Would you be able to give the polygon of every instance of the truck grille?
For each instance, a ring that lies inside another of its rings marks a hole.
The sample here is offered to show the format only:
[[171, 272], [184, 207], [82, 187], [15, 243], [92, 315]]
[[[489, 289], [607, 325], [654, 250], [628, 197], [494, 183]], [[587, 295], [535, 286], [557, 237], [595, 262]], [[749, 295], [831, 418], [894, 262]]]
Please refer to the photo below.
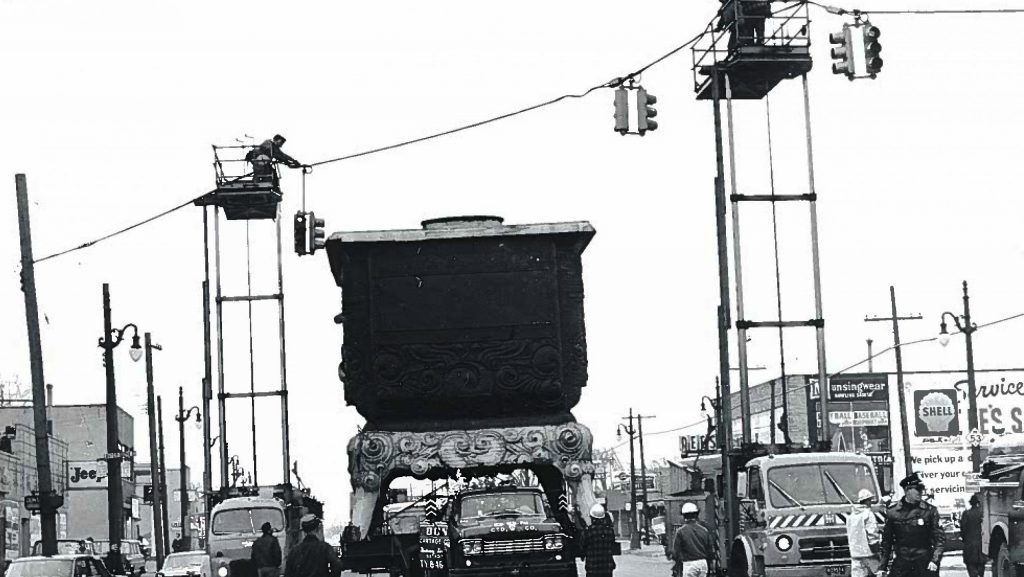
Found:
[[483, 546], [483, 554], [488, 555], [511, 554], [529, 552], [545, 551], [543, 538], [535, 538], [533, 539], [503, 540], [491, 541], [484, 541]]
[[847, 537], [843, 536], [835, 536], [833, 537], [801, 538], [798, 542], [801, 563], [811, 563], [849, 559], [849, 549]]

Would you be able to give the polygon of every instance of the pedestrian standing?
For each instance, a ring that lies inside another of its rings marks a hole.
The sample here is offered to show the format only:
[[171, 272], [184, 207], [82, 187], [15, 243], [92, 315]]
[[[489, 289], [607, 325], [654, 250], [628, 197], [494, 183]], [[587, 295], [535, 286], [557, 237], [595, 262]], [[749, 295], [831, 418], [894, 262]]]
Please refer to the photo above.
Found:
[[616, 566], [613, 555], [615, 536], [611, 522], [603, 506], [599, 504], [594, 504], [590, 511], [591, 523], [585, 530], [583, 536], [582, 556], [585, 561], [585, 568], [588, 577], [610, 577], [613, 573]]
[[878, 543], [880, 538], [878, 526], [874, 511], [869, 507], [876, 497], [869, 489], [861, 489], [857, 496], [857, 503], [847, 519], [846, 527], [851, 560], [851, 577], [867, 577], [875, 575], [879, 567], [879, 563], [875, 554], [870, 547]]
[[706, 577], [713, 562], [714, 543], [710, 531], [698, 521], [699, 509], [694, 503], [688, 502], [681, 507], [684, 523], [675, 533], [672, 546], [673, 572], [673, 577]]
[[982, 549], [982, 529], [983, 515], [978, 494], [973, 494], [969, 499], [970, 508], [962, 514], [960, 521], [960, 533], [963, 543], [963, 558], [969, 577], [983, 577], [987, 560]]
[[320, 525], [319, 519], [310, 513], [301, 518], [301, 528], [306, 534], [302, 542], [295, 547], [289, 552], [286, 562], [284, 577], [339, 577], [341, 572], [341, 565], [340, 560], [334, 548], [318, 538], [315, 533]]
[[937, 508], [921, 499], [925, 488], [924, 484], [915, 472], [899, 482], [905, 493], [901, 499], [888, 507], [886, 511], [886, 519], [882, 535], [881, 546], [880, 573], [888, 573], [888, 577], [920, 577], [937, 576], [944, 546], [945, 536], [939, 521]]
[[282, 558], [282, 553], [279, 541], [273, 534], [273, 528], [270, 522], [264, 522], [261, 527], [262, 535], [252, 544], [251, 559], [257, 570], [259, 577], [279, 577]]

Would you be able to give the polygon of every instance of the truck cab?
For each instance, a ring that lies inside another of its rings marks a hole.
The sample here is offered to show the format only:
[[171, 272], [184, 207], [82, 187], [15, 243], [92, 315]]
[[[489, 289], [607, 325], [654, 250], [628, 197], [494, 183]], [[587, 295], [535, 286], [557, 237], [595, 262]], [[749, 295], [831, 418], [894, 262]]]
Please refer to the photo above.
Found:
[[522, 576], [575, 576], [575, 547], [570, 536], [570, 528], [563, 526], [550, 509], [546, 495], [540, 488], [504, 486], [495, 488], [463, 491], [453, 498], [447, 515], [448, 531], [451, 540], [447, 560], [448, 574], [452, 576], [474, 576], [516, 574]]
[[273, 533], [280, 543], [283, 554], [287, 554], [285, 505], [279, 500], [274, 498], [251, 496], [245, 497], [229, 498], [214, 506], [211, 512], [210, 530], [207, 542], [207, 550], [211, 561], [211, 574], [220, 577], [248, 577], [255, 574], [255, 569], [250, 566], [252, 546], [256, 539], [262, 535], [261, 526], [268, 521], [273, 529]]
[[993, 577], [1012, 577], [1018, 573], [1014, 570], [1024, 564], [1024, 434], [1006, 434], [996, 440], [990, 448], [988, 456], [982, 466], [979, 488], [983, 516], [982, 527], [982, 549], [993, 560]]
[[848, 576], [850, 569], [849, 549], [845, 525], [847, 515], [852, 511], [857, 493], [862, 489], [870, 490], [876, 499], [873, 508], [880, 521], [882, 517], [877, 479], [870, 457], [858, 454], [831, 452], [760, 456], [751, 460], [738, 470], [736, 487], [739, 500], [739, 529], [728, 553], [730, 575], [749, 576], [777, 573], [793, 576]]

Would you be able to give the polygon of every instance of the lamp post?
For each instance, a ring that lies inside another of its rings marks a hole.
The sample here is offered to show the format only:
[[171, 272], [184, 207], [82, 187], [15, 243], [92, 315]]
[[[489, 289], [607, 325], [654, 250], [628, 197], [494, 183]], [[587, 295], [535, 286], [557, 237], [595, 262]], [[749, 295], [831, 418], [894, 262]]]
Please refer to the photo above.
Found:
[[[705, 452], [709, 450], [710, 446], [711, 434], [716, 432], [716, 447], [722, 447], [721, 433], [722, 435], [721, 427], [718, 426], [719, 410], [719, 401], [704, 395], [701, 400], [700, 411], [702, 415], [707, 420], [707, 431], [703, 446], [698, 448], [698, 452]], [[705, 403], [706, 400], [711, 407], [714, 415], [708, 413]]]
[[941, 317], [939, 341], [942, 346], [948, 345], [950, 338], [947, 328], [946, 320], [947, 316], [951, 319], [958, 330], [965, 335], [966, 351], [968, 396], [968, 437], [971, 442], [971, 459], [973, 472], [977, 473], [980, 469], [980, 442], [979, 442], [975, 376], [972, 335], [978, 328], [971, 321], [969, 303], [968, 285], [967, 281], [963, 281], [963, 300], [964, 314], [959, 317], [950, 312], [943, 312]]
[[632, 409], [630, 409], [628, 427], [619, 423], [617, 430], [617, 438], [621, 439], [623, 431], [629, 436], [630, 446], [630, 501], [631, 505], [630, 514], [630, 550], [636, 550], [640, 549], [640, 537], [637, 525], [637, 499], [635, 483], [636, 478], [634, 451], [634, 439], [636, 432], [633, 426], [633, 416]]
[[161, 567], [166, 553], [164, 540], [158, 536], [163, 535], [163, 519], [160, 513], [163, 507], [164, 497], [160, 490], [157, 433], [157, 420], [152, 362], [152, 350], [163, 350], [160, 345], [151, 342], [151, 336], [148, 332], [144, 334], [145, 346], [147, 389], [146, 409], [148, 418], [151, 482], [154, 489], [152, 493], [153, 507], [153, 542], [155, 546], [157, 568]]
[[185, 411], [184, 403], [183, 387], [179, 387], [179, 410], [175, 418], [179, 426], [179, 463], [181, 500], [180, 505], [181, 541], [182, 550], [187, 551], [191, 550], [190, 536], [189, 503], [187, 488], [185, 439], [184, 425], [191, 417], [194, 410], [196, 417], [196, 421], [201, 424], [202, 418], [199, 407], [194, 406]]
[[108, 566], [112, 573], [124, 573], [124, 568], [120, 548], [123, 529], [123, 495], [121, 473], [121, 467], [124, 455], [120, 450], [113, 351], [122, 342], [125, 334], [130, 327], [133, 331], [132, 342], [129, 352], [132, 361], [139, 361], [143, 353], [137, 326], [131, 322], [120, 329], [112, 328], [109, 287], [108, 283], [102, 284], [104, 323], [103, 335], [99, 340], [99, 346], [104, 349], [103, 358], [106, 374], [106, 453], [103, 460], [107, 463], [108, 499], [108, 535], [109, 543]]

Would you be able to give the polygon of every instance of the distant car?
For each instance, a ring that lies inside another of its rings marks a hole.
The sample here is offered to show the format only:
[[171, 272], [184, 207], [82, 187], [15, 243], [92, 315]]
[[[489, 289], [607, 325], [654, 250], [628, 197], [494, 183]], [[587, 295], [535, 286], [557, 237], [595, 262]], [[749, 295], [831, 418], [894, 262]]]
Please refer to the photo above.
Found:
[[[94, 541], [83, 539], [57, 539], [57, 554], [64, 555], [73, 555], [86, 554], [94, 556], [100, 556]], [[37, 540], [33, 545], [32, 555], [37, 556], [42, 556], [42, 542]]]
[[[145, 565], [146, 557], [143, 553], [143, 549], [141, 543], [136, 540], [125, 539], [121, 541], [121, 549], [123, 561], [125, 565], [125, 573], [128, 575], [141, 575], [145, 570]], [[109, 540], [103, 539], [93, 541], [96, 551], [101, 557], [106, 556], [109, 550]]]
[[184, 552], [172, 553], [165, 558], [163, 566], [157, 573], [157, 577], [211, 577], [210, 559], [208, 554], [201, 552], [192, 551]]
[[34, 556], [20, 558], [13, 561], [8, 568], [5, 577], [112, 577], [101, 561], [92, 555], [75, 555], [58, 555], [50, 557]]

